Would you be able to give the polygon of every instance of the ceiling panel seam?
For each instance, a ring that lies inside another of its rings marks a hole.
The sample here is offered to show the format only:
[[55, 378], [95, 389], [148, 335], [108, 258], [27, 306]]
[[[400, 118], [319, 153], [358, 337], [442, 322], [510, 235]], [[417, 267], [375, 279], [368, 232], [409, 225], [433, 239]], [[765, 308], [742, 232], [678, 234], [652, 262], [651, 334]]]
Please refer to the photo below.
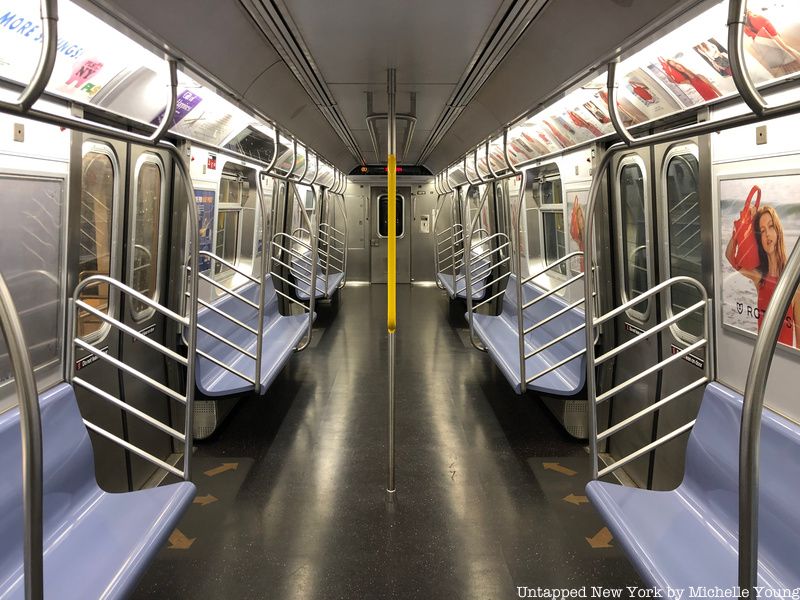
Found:
[[269, 70], [276, 65], [282, 62], [282, 59], [277, 59], [260, 72], [251, 82], [245, 89], [242, 96], [246, 97], [248, 93], [254, 84]]
[[527, 28], [541, 12], [549, 0], [512, 0], [497, 12], [503, 16], [494, 22], [479, 46], [457, 86], [436, 122], [428, 139], [419, 156], [417, 164], [422, 164], [430, 155], [458, 117], [521, 37]]
[[239, 0], [241, 4], [267, 40], [277, 51], [323, 115], [357, 161], [365, 163], [360, 147], [351, 132], [328, 88], [290, 16], [285, 5], [274, 0]]

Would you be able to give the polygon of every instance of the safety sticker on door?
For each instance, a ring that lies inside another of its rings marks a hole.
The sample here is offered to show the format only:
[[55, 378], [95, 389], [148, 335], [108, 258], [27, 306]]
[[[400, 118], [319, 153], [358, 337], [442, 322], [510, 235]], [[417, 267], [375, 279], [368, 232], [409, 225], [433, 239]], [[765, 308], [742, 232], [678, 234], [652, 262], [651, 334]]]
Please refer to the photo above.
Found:
[[[78, 371], [92, 364], [101, 358], [97, 355], [93, 353], [87, 356], [80, 359], [75, 362], [75, 370]], [[99, 352], [107, 353], [109, 348], [110, 347], [106, 346], [95, 350]]]
[[644, 333], [644, 330], [628, 322], [624, 322], [624, 326], [626, 330], [627, 331], [636, 335], [640, 335]]
[[[700, 369], [704, 369], [704, 359], [695, 355], [691, 354], [687, 354], [682, 357], [685, 361]], [[678, 353], [682, 350], [680, 348], [673, 344], [671, 346], [671, 352], [673, 356]]]
[[[147, 327], [139, 331], [138, 333], [144, 336], [149, 336], [154, 332], [156, 327], [155, 324], [152, 324]], [[134, 344], [138, 341], [135, 337], [133, 340]]]

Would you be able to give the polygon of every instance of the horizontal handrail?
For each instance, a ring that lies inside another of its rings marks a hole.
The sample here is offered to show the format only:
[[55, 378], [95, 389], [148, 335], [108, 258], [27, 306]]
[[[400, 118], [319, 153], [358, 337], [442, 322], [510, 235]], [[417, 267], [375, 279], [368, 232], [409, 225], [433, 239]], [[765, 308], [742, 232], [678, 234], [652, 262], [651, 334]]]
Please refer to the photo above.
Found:
[[622, 467], [636, 459], [647, 454], [662, 445], [678, 437], [684, 433], [692, 429], [696, 421], [696, 419], [678, 428], [621, 459], [616, 461], [605, 468], [599, 471], [597, 477], [600, 478]]
[[232, 263], [209, 251], [199, 251], [199, 256], [203, 257], [204, 256], [213, 260], [214, 261], [223, 265], [260, 286], [260, 280], [254, 277]]
[[585, 322], [577, 326], [542, 345], [534, 349], [529, 353], [524, 356], [526, 360], [563, 341], [569, 337], [583, 330], [585, 326]]
[[646, 330], [642, 333], [607, 352], [599, 356], [595, 360], [595, 364], [598, 365], [638, 344], [642, 341], [667, 328], [698, 310], [706, 306], [706, 302], [701, 300], [670, 318]]
[[577, 309], [580, 305], [584, 303], [585, 299], [581, 298], [539, 321], [526, 329], [522, 332], [526, 335], [549, 322], [563, 315], [572, 310]]
[[645, 378], [661, 370], [668, 365], [681, 359], [692, 352], [707, 345], [708, 341], [705, 339], [701, 339], [665, 359], [632, 377], [600, 395], [596, 398], [595, 402], [599, 404], [618, 394], [632, 385]]
[[147, 336], [142, 334], [129, 326], [118, 320], [82, 301], [83, 300], [79, 300], [74, 303], [80, 309], [97, 317], [112, 326], [129, 335], [133, 338], [156, 350], [165, 356], [185, 366], [189, 365], [186, 358]]
[[553, 295], [565, 288], [583, 279], [583, 273], [575, 276], [550, 289], [532, 300], [527, 302], [522, 305], [523, 310], [527, 309], [548, 297]]
[[[258, 310], [258, 304], [251, 301], [237, 292], [226, 287], [212, 278], [200, 273], [198, 278], [221, 290], [226, 294], [231, 296], [248, 305], [253, 309]], [[190, 271], [191, 267], [186, 266], [186, 270]]]
[[196, 351], [197, 355], [205, 359], [235, 375], [255, 386], [257, 382], [255, 378], [248, 376], [231, 366], [226, 364], [220, 360], [202, 350], [199, 349]]
[[[475, 312], [480, 307], [503, 295], [505, 293], [505, 289], [503, 289], [488, 298], [483, 300], [477, 304], [473, 306], [472, 312]], [[510, 273], [505, 273], [497, 278], [493, 283], [498, 283], [501, 279], [510, 277]]]
[[659, 293], [676, 284], [685, 284], [693, 286], [701, 292], [701, 296], [705, 302], [708, 299], [706, 290], [699, 282], [692, 278], [687, 276], [676, 276], [656, 285], [645, 292], [629, 300], [620, 306], [593, 320], [594, 326], [598, 326], [636, 306], [645, 300]]
[[81, 292], [87, 287], [97, 282], [105, 283], [123, 292], [127, 295], [146, 305], [167, 317], [184, 325], [189, 325], [189, 318], [180, 315], [160, 304], [154, 300], [140, 293], [131, 287], [106, 275], [91, 275], [77, 284], [73, 296], [76, 302], [79, 300]]
[[526, 385], [541, 377], [553, 371], [578, 358], [587, 352], [584, 348], [550, 366], [536, 374], [530, 377], [526, 378]]
[[[566, 263], [575, 258], [583, 257], [584, 253], [581, 251], [577, 251], [568, 254], [554, 262], [547, 265], [535, 273], [528, 276], [521, 281], [522, 285], [531, 282], [535, 279], [554, 269], [554, 268]], [[578, 277], [582, 277], [581, 273]]]
[[[258, 335], [258, 331], [254, 328], [216, 307], [212, 304], [198, 298], [198, 303], [202, 306], [216, 313], [249, 332], [254, 335]], [[188, 291], [184, 296], [189, 296]]]
[[130, 375], [148, 385], [163, 394], [168, 396], [177, 401], [182, 403], [186, 403], [186, 397], [182, 395], [152, 378], [138, 371], [132, 367], [102, 351], [92, 345], [85, 342], [79, 338], [74, 338], [74, 344], [97, 357], [101, 360], [108, 363]]
[[185, 442], [186, 436], [182, 433], [165, 424], [130, 404], [124, 402], [116, 397], [86, 381], [79, 377], [73, 378], [73, 384], [77, 385], [108, 401], [123, 410], [135, 416], [144, 422], [156, 428], [181, 442]]
[[208, 328], [203, 325], [198, 323], [198, 330], [201, 331], [223, 343], [240, 353], [254, 360], [257, 360], [257, 356], [245, 348], [240, 346], [234, 342]]
[[166, 471], [167, 471], [180, 478], [185, 478], [185, 473], [172, 465], [147, 452], [125, 440], [85, 419], [83, 419], [85, 426], [92, 431], [121, 446], [125, 449], [132, 453]]
[[709, 379], [704, 376], [676, 391], [658, 402], [648, 406], [620, 422], [598, 434], [598, 442], [620, 431], [648, 414], [655, 412], [659, 410], [674, 400], [708, 383]]

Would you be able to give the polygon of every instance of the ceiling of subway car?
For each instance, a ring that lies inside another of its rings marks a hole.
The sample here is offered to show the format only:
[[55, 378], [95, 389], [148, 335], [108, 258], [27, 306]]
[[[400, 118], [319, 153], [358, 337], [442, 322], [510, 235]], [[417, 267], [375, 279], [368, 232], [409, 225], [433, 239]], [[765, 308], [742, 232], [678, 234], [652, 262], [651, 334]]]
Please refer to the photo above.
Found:
[[398, 150], [402, 163], [421, 162], [436, 172], [489, 135], [547, 99], [567, 81], [597, 65], [598, 58], [610, 56], [627, 40], [648, 34], [701, 0], [406, 0], [398, 3], [386, 0], [216, 0], [87, 0], [126, 20], [157, 44], [163, 45], [218, 82], [247, 105], [268, 116], [346, 172], [361, 162], [385, 162], [385, 120], [375, 116], [371, 137], [367, 117], [387, 113], [386, 69], [397, 68], [397, 112], [414, 116], [416, 125], [406, 153], [405, 143], [406, 121], [398, 123]]

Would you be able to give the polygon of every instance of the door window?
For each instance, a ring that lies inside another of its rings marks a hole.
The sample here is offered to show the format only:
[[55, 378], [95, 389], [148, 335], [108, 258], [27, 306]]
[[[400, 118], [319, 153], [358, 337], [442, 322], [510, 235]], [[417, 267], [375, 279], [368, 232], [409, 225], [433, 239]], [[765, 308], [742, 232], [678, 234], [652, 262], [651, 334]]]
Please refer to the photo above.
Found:
[[[113, 154], [104, 146], [92, 145], [90, 150], [84, 153], [82, 164], [80, 226], [79, 282], [93, 275], [111, 276], [112, 216], [117, 183], [117, 172]], [[89, 340], [101, 338], [108, 327], [101, 319], [85, 311], [79, 311], [76, 334], [80, 337]], [[110, 306], [108, 285], [100, 283], [85, 287], [79, 299], [105, 314], [109, 313]]]
[[[687, 276], [699, 280], [702, 274], [701, 263], [702, 253], [700, 211], [698, 196], [698, 161], [695, 155], [685, 148], [668, 155], [664, 182], [667, 200], [670, 255], [670, 277]], [[670, 290], [670, 305], [673, 315], [680, 312], [701, 299], [698, 290], [692, 286], [678, 285]], [[680, 321], [675, 327], [680, 336], [688, 340], [701, 336], [703, 329], [702, 312], [695, 312]]]
[[[622, 268], [626, 301], [637, 297], [649, 289], [649, 257], [647, 229], [647, 216], [644, 173], [637, 159], [623, 164], [619, 172], [618, 187], [620, 206], [622, 245]], [[649, 300], [633, 306], [632, 312], [641, 319], [645, 319], [649, 304]]]
[[[382, 238], [388, 237], [388, 212], [389, 214], [388, 194], [381, 194], [378, 198], [378, 236]], [[396, 235], [398, 239], [404, 236], [404, 208], [405, 200], [403, 196], [399, 194], [396, 197]]]
[[[153, 155], [145, 154], [140, 159], [135, 175], [135, 184], [133, 215], [134, 220], [131, 241], [131, 265], [130, 280], [133, 288], [152, 300], [157, 300], [158, 292], [158, 276], [161, 218], [164, 195], [163, 173], [160, 161]], [[154, 311], [143, 302], [133, 299], [132, 304], [133, 318], [138, 321], [148, 317]]]

